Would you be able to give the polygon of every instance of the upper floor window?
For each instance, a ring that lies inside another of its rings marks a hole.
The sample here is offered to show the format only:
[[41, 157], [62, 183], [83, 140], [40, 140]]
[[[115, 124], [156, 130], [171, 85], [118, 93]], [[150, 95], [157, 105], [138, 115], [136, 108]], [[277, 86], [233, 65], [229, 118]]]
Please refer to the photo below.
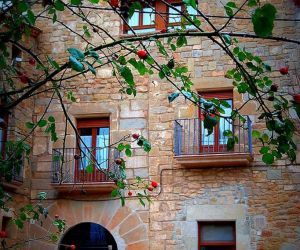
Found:
[[215, 127], [212, 133], [209, 136], [207, 129], [204, 128], [204, 115], [202, 110], [199, 111], [200, 121], [201, 121], [200, 128], [201, 132], [200, 133], [200, 152], [221, 152], [227, 150], [227, 138], [223, 134], [225, 130], [231, 130], [232, 132], [233, 126], [231, 120], [225, 118], [230, 116], [232, 111], [233, 105], [233, 95], [232, 90], [229, 91], [208, 92], [200, 93], [202, 98], [209, 100], [215, 98], [225, 101], [229, 104], [227, 108], [223, 107], [225, 113], [223, 114], [218, 123]]
[[198, 249], [201, 250], [236, 250], [235, 221], [217, 221], [211, 222], [205, 221], [207, 222], [198, 222], [198, 241], [199, 245]]
[[[78, 155], [80, 155], [80, 159], [76, 163], [76, 167], [75, 178], [79, 181], [100, 181], [106, 177], [97, 170], [97, 168], [107, 169], [109, 165], [108, 161], [109, 157], [109, 137], [110, 131], [108, 118], [88, 118], [84, 119], [77, 119], [77, 126], [80, 137], [78, 144]], [[92, 171], [86, 169], [88, 168], [92, 168]], [[92, 172], [91, 174], [87, 174], [87, 172]]]
[[159, 31], [168, 27], [170, 28], [181, 25], [181, 14], [177, 11], [186, 12], [190, 15], [195, 15], [197, 11], [190, 6], [186, 7], [181, 0], [169, 0], [168, 3], [173, 6], [173, 8], [159, 0], [153, 2], [151, 5], [147, 2], [140, 11], [136, 11], [133, 15], [128, 21], [128, 25], [123, 25], [123, 32], [126, 34], [133, 34], [132, 29], [133, 29], [135, 33], [142, 33]]

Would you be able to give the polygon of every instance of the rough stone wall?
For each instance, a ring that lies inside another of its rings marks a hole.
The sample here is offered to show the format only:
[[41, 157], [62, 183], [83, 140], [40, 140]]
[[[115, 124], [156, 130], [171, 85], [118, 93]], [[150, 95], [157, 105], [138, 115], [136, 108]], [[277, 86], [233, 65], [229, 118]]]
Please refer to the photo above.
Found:
[[[72, 120], [83, 117], [110, 116], [111, 141], [115, 141], [130, 133], [139, 133], [150, 139], [152, 150], [148, 155], [136, 148], [133, 159], [128, 159], [128, 168], [127, 173], [129, 178], [137, 175], [150, 178], [161, 183], [161, 190], [153, 196], [153, 202], [145, 210], [133, 200], [129, 202], [130, 211], [125, 215], [118, 215], [120, 208], [112, 201], [100, 201], [103, 197], [91, 197], [96, 201], [89, 201], [85, 196], [83, 201], [65, 200], [57, 197], [57, 191], [51, 186], [51, 173], [52, 149], [62, 147], [62, 140], [53, 144], [43, 131], [36, 131], [33, 141], [33, 155], [31, 189], [32, 199], [40, 191], [47, 191], [50, 199], [58, 199], [49, 205], [50, 212], [59, 213], [62, 218], [66, 216], [69, 226], [85, 221], [97, 222], [106, 226], [113, 233], [121, 249], [197, 249], [197, 220], [237, 220], [237, 249], [268, 249], [295, 250], [300, 247], [299, 237], [299, 197], [300, 171], [299, 166], [284, 166], [286, 162], [282, 161], [271, 167], [262, 166], [258, 156], [250, 167], [210, 169], [184, 169], [175, 162], [173, 151], [173, 123], [176, 118], [194, 118], [198, 111], [181, 97], [172, 104], [168, 104], [167, 95], [175, 90], [166, 82], [155, 76], [151, 78], [145, 77], [137, 79], [138, 93], [135, 99], [119, 93], [120, 86], [112, 76], [111, 68], [100, 68], [96, 77], [88, 73], [87, 78], [81, 77], [66, 81], [65, 86], [71, 87], [77, 99], [76, 103], [68, 103], [68, 110]], [[174, 55], [176, 61], [187, 66], [195, 84], [194, 89], [200, 91], [211, 89], [224, 89], [231, 88], [231, 81], [223, 78], [224, 74], [233, 64], [216, 45], [203, 38], [188, 38], [188, 45], [178, 50]], [[244, 39], [243, 43], [245, 47], [261, 56], [275, 69], [288, 63], [291, 74], [290, 78], [279, 78], [282, 90], [288, 90], [299, 67], [299, 46], [271, 41], [258, 42], [251, 39]], [[71, 47], [82, 47], [82, 41], [58, 24], [51, 25], [46, 21], [36, 24], [44, 32], [39, 36], [38, 47], [41, 56], [51, 53], [59, 63], [66, 62], [68, 55], [66, 48]], [[111, 35], [119, 37], [120, 21], [116, 15], [104, 12], [101, 17], [94, 17], [94, 21], [104, 28], [109, 28]], [[292, 1], [284, 1], [274, 0], [279, 12], [278, 17], [299, 18], [299, 9], [294, 6]], [[53, 115], [56, 119], [57, 130], [60, 138], [64, 135], [65, 121], [57, 99], [53, 99], [48, 115]], [[300, 27], [298, 23], [276, 23], [274, 35], [292, 37], [296, 38]], [[34, 119], [39, 118], [51, 98], [48, 93], [44, 93], [35, 98]], [[206, 13], [224, 15], [221, 1], [201, 1], [200, 5]], [[249, 103], [244, 110], [244, 114], [249, 115], [255, 123], [253, 128], [261, 128], [256, 116], [256, 103]], [[82, 23], [78, 23], [70, 13], [63, 16], [65, 24], [83, 33]], [[75, 134], [68, 125], [66, 147], [75, 147]], [[248, 21], [237, 20], [230, 26], [243, 32], [248, 28]], [[239, 107], [247, 97], [239, 95], [234, 89], [234, 106]], [[117, 225], [114, 229], [109, 222], [102, 220], [107, 207], [113, 207], [108, 216]], [[30, 249], [40, 249], [42, 245], [52, 250], [55, 246], [39, 242], [32, 244]], [[130, 213], [139, 218], [134, 222], [128, 222]], [[130, 225], [125, 231], [121, 229], [122, 220]], [[33, 225], [32, 235], [36, 235], [41, 230]], [[156, 51], [152, 48], [154, 57], [162, 61]], [[271, 77], [279, 77], [278, 71], [273, 71]], [[100, 37], [94, 36], [92, 41], [99, 41]], [[106, 41], [111, 40], [105, 36]]]

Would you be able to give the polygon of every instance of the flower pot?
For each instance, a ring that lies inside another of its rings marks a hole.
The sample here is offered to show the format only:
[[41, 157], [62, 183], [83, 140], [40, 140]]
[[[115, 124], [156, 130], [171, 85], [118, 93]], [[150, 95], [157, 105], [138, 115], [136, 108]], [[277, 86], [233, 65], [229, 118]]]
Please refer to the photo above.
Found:
[[297, 94], [293, 95], [294, 102], [299, 103], [300, 103], [300, 94]]

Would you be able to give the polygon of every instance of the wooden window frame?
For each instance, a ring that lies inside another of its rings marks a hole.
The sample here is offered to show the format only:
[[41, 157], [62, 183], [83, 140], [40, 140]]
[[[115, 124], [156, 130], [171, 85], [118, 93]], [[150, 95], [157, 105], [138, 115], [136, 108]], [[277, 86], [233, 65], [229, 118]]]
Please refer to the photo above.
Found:
[[[152, 25], [142, 25], [143, 17], [143, 13], [139, 11], [139, 25], [137, 26], [131, 26], [131, 27], [134, 31], [137, 30], [154, 28], [156, 32], [165, 29], [170, 25], [172, 25], [176, 26], [180, 25], [180, 22], [173, 23], [169, 23], [169, 7], [161, 1], [159, 0], [155, 0], [153, 8], [154, 6], [155, 11], [160, 13], [164, 13], [165, 14], [158, 15], [154, 13], [155, 17], [155, 23]], [[182, 0], [169, 0], [168, 3], [172, 5], [180, 5], [185, 6]], [[123, 27], [123, 34], [128, 34], [128, 31], [130, 31], [129, 27], [124, 22]]]
[[[231, 249], [229, 250], [236, 250], [236, 225], [235, 221], [198, 221], [198, 250], [201, 250], [201, 247], [212, 246], [217, 246], [215, 247], [222, 246], [231, 247]], [[233, 226], [233, 231], [232, 233], [234, 238], [233, 241], [208, 241], [210, 242], [201, 241], [201, 234], [202, 226], [204, 225], [229, 225]]]
[[[108, 142], [110, 145], [110, 122], [109, 117], [101, 118], [78, 118], [77, 121], [77, 128], [79, 136], [80, 134], [80, 129], [82, 129], [87, 128], [92, 129], [92, 147], [93, 151], [92, 153], [94, 157], [96, 154], [96, 146], [97, 130], [100, 128], [109, 128], [109, 142]], [[80, 168], [80, 160], [77, 159], [75, 163], [75, 182], [101, 182], [106, 179], [106, 176], [102, 173], [97, 170], [94, 165], [94, 170], [92, 174], [89, 174]], [[76, 154], [80, 156], [80, 142], [78, 138], [76, 145], [77, 143], [76, 150]], [[81, 178], [83, 177], [84, 179]]]
[[[224, 144], [220, 144], [219, 139], [219, 122], [214, 128], [214, 144], [212, 145], [202, 145], [202, 134], [200, 131], [200, 152], [215, 152], [213, 153], [223, 152], [224, 148], [228, 147]], [[206, 92], [198, 92], [199, 95], [203, 98], [207, 100], [214, 98], [218, 98], [220, 100], [231, 100], [232, 102], [232, 110], [234, 109], [233, 92], [232, 88], [231, 90], [222, 90]], [[201, 122], [203, 119], [203, 113], [201, 109], [199, 108], [198, 112], [198, 116], [200, 120], [200, 130], [202, 130], [202, 127]]]

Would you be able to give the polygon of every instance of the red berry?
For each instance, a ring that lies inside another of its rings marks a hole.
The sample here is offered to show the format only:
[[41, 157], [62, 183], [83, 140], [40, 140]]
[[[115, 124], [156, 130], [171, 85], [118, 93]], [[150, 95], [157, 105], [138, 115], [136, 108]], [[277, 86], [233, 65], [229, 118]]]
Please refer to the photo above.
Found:
[[287, 67], [283, 67], [279, 69], [280, 73], [283, 75], [289, 74], [288, 73], [288, 67], [286, 66]]
[[59, 217], [59, 215], [57, 213], [55, 216], [55, 219], [58, 219]]
[[152, 180], [151, 185], [153, 188], [157, 188], [158, 187], [158, 183], [154, 181], [153, 182]]
[[141, 59], [146, 59], [147, 57], [147, 52], [143, 50], [139, 50], [137, 53], [138, 57]]
[[76, 248], [76, 246], [74, 245], [70, 245], [70, 249], [73, 250], [77, 249]]
[[274, 96], [269, 96], [268, 99], [268, 101], [274, 101], [275, 97], [274, 99]]
[[29, 79], [24, 73], [20, 75], [19, 78], [22, 83], [27, 84], [29, 83]]
[[7, 236], [7, 235], [6, 231], [0, 231], [0, 238], [6, 238]]
[[75, 153], [74, 158], [75, 160], [79, 160], [80, 159], [80, 155], [76, 154]]
[[117, 165], [121, 165], [122, 163], [122, 159], [118, 158], [120, 159], [116, 159], [115, 162]]
[[132, 137], [133, 139], [137, 139], [141, 136], [138, 134], [133, 134]]
[[270, 90], [274, 92], [277, 92], [278, 88], [278, 85], [277, 84], [273, 84], [272, 86], [271, 84]]
[[117, 8], [119, 5], [119, 0], [111, 0], [110, 3], [110, 4], [113, 8]]
[[164, 28], [160, 30], [160, 33], [166, 33], [168, 31], [166, 30], [168, 29]]
[[149, 190], [147, 191], [151, 191], [149, 192], [153, 191], [153, 187], [149, 186], [147, 189]]
[[30, 62], [28, 63], [34, 66], [36, 62], [32, 57], [31, 60], [30, 58], [28, 62]]
[[133, 193], [130, 191], [128, 192], [128, 196], [132, 196]]

